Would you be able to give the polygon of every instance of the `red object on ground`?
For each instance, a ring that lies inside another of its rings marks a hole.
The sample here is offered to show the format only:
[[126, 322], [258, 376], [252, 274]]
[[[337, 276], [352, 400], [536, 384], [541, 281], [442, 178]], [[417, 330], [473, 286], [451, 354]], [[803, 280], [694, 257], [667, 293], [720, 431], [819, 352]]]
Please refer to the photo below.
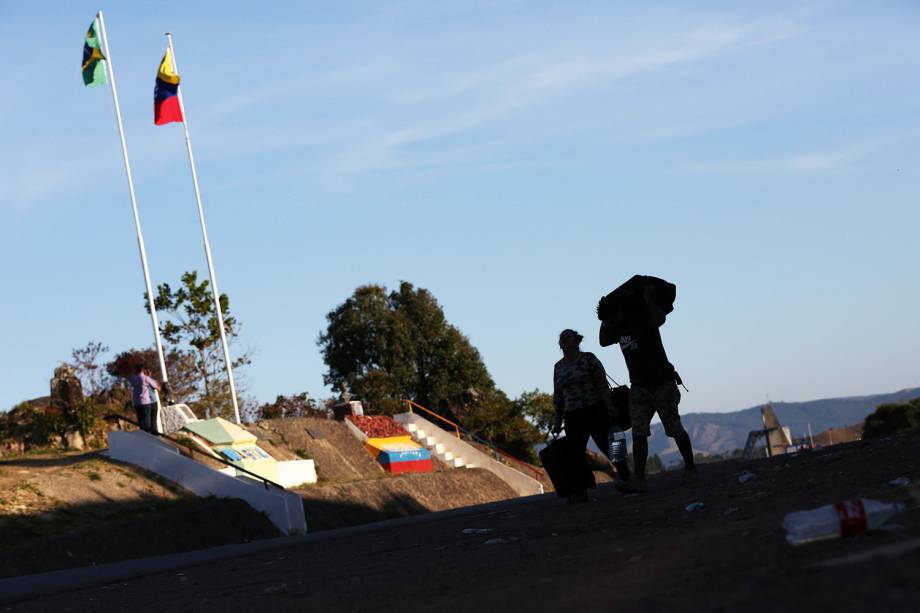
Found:
[[389, 463], [381, 463], [382, 468], [387, 472], [391, 474], [397, 474], [410, 472], [415, 473], [422, 473], [433, 471], [432, 459], [420, 460]]
[[385, 438], [392, 437], [409, 436], [409, 434], [403, 427], [390, 417], [386, 416], [359, 416], [349, 415], [345, 417], [354, 424], [360, 430], [370, 438]]

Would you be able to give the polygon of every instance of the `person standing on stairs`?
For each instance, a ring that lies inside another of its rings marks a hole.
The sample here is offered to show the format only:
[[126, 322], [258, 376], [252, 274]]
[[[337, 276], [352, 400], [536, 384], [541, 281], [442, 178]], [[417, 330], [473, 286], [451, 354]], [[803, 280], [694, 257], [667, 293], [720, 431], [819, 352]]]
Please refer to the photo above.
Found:
[[[593, 438], [599, 449], [608, 450], [609, 414], [614, 411], [603, 365], [593, 353], [581, 351], [580, 346], [583, 337], [574, 330], [566, 329], [560, 333], [558, 342], [564, 356], [554, 366], [554, 404], [556, 412], [553, 433], [561, 431], [564, 423], [566, 434], [567, 472], [573, 491], [569, 501], [574, 503], [587, 501], [587, 482], [588, 470], [585, 452], [589, 438]], [[616, 461], [614, 465], [618, 475], [624, 481], [629, 478], [629, 470], [625, 461]]]

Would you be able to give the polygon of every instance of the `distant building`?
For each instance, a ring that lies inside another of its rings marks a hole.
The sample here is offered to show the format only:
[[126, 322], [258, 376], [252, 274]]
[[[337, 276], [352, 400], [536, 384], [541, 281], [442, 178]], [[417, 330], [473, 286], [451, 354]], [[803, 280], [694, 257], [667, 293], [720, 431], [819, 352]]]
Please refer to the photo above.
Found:
[[[832, 428], [814, 435], [810, 434], [793, 440], [789, 427], [781, 425], [772, 406], [768, 404], [761, 409], [763, 429], [750, 431], [742, 456], [747, 459], [755, 457], [771, 457], [775, 455], [800, 452], [804, 450], [860, 440], [862, 439], [863, 423], [839, 428]], [[759, 443], [763, 439], [763, 446]]]
[[787, 448], [792, 446], [793, 444], [789, 427], [781, 425], [776, 415], [772, 405], [768, 404], [761, 409], [762, 422], [764, 427], [764, 431], [767, 441], [767, 445], [766, 449], [768, 457], [775, 455], [783, 454], [787, 452]]
[[854, 425], [837, 428], [832, 428], [814, 435], [813, 438], [814, 446], [820, 447], [862, 440], [864, 424], [860, 423]]

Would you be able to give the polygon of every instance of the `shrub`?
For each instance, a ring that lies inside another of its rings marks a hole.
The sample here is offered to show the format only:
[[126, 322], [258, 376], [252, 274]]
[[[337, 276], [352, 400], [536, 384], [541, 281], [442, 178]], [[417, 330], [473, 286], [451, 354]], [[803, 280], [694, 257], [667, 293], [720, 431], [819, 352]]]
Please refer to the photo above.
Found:
[[301, 417], [329, 417], [328, 413], [313, 399], [309, 397], [307, 393], [302, 393], [288, 396], [279, 395], [274, 402], [261, 405], [256, 412], [256, 419], [271, 419]]
[[64, 428], [68, 427], [76, 430], [85, 438], [94, 433], [99, 432], [102, 428], [102, 416], [105, 406], [93, 398], [85, 398], [81, 403], [64, 413]]
[[870, 415], [866, 418], [863, 436], [867, 439], [888, 436], [895, 433], [920, 427], [920, 397], [907, 402], [882, 404]]

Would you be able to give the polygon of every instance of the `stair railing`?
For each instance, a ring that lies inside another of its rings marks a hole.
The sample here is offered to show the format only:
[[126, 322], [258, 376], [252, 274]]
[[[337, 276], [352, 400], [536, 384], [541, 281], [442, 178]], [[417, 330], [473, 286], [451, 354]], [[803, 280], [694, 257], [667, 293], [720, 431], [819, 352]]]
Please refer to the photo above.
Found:
[[498, 448], [490, 441], [485, 439], [432, 411], [410, 400], [404, 400], [408, 408], [408, 412], [412, 413], [414, 408], [422, 411], [452, 426], [458, 439], [467, 438], [490, 449], [495, 460], [500, 462], [503, 458], [520, 466], [538, 480], [543, 476], [540, 470], [525, 461], [514, 456]]
[[403, 401], [407, 404], [409, 414], [413, 412], [413, 408], [418, 409], [435, 418], [450, 425], [454, 429], [456, 437], [461, 440], [461, 429], [459, 425], [424, 407], [410, 400]]

